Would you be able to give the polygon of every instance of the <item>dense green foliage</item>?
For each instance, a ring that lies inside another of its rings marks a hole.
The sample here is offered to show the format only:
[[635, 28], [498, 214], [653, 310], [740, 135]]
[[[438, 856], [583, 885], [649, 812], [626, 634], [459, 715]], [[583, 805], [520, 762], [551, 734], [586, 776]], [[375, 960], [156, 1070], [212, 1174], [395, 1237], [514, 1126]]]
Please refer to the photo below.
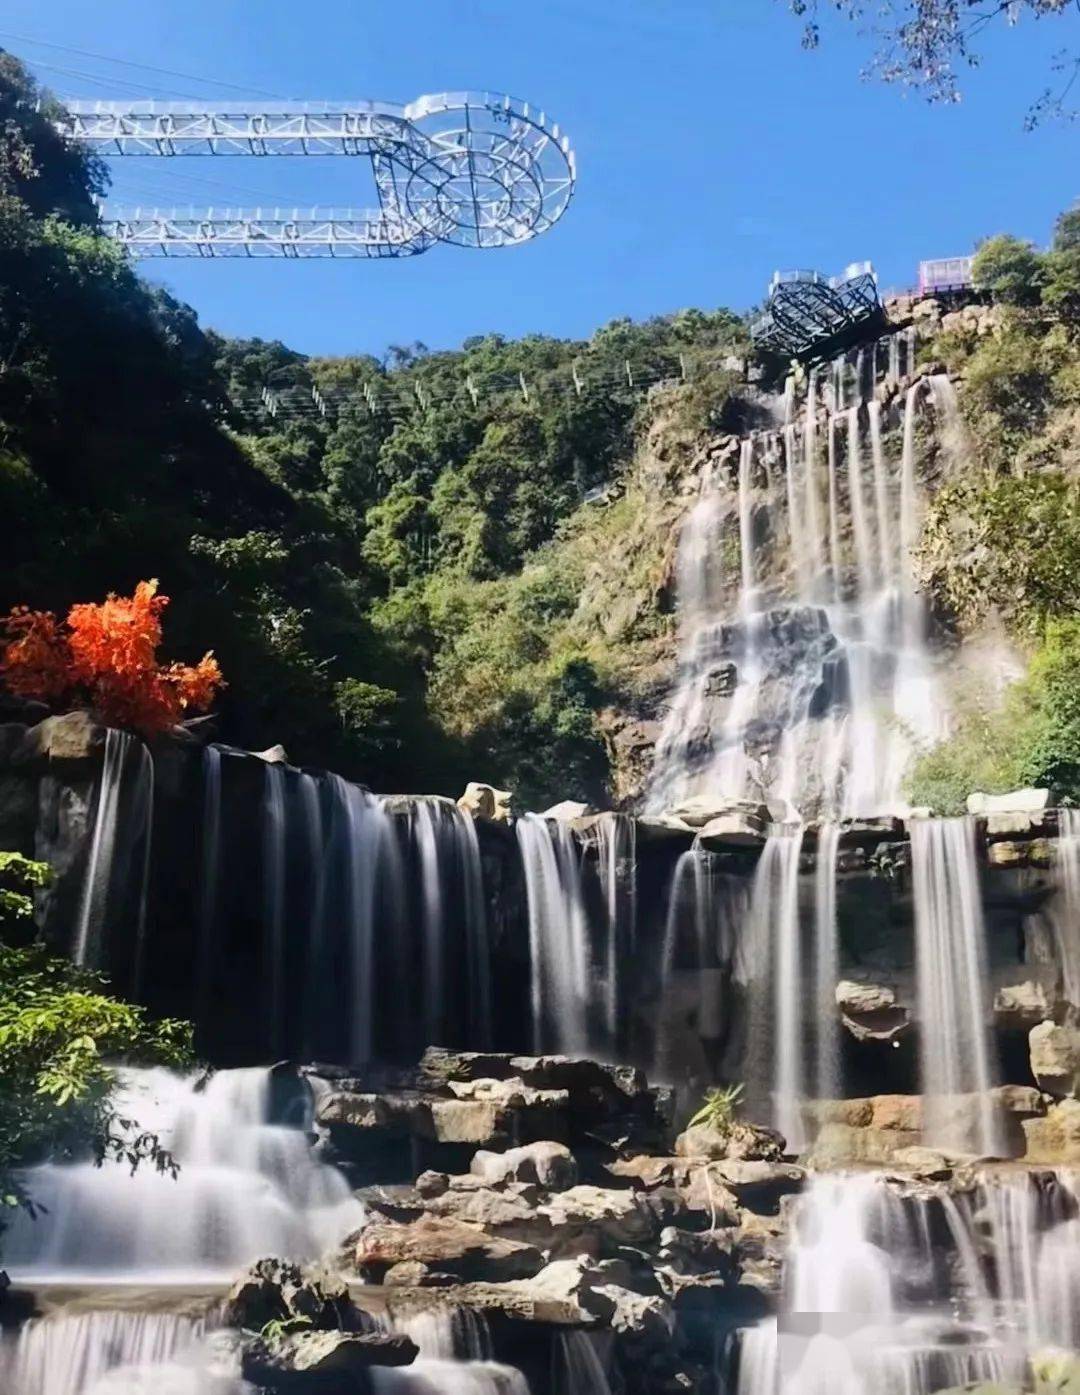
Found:
[[958, 812], [970, 790], [1001, 791], [1021, 785], [1049, 786], [1058, 799], [1080, 800], [1080, 580], [1080, 294], [1080, 212], [1073, 210], [1059, 218], [1051, 251], [1041, 254], [1017, 239], [1000, 236], [983, 243], [975, 259], [976, 282], [998, 302], [993, 332], [973, 337], [956, 328], [939, 336], [930, 351], [963, 376], [962, 401], [973, 447], [966, 468], [948, 478], [932, 500], [922, 546], [923, 570], [941, 609], [962, 632], [998, 618], [1027, 663], [1026, 675], [1002, 693], [966, 690], [958, 695], [954, 735], [916, 762], [909, 787], [913, 799], [943, 812]]
[[938, 814], [964, 813], [969, 792], [1000, 793], [1022, 787], [1050, 788], [1056, 802], [1077, 803], [1080, 793], [1080, 620], [1053, 619], [1044, 624], [1024, 677], [997, 694], [970, 688], [960, 693], [953, 714], [953, 734], [924, 753], [914, 762], [908, 790], [914, 803], [930, 805]]
[[118, 1114], [114, 1100], [115, 1070], [109, 1062], [127, 1058], [176, 1065], [187, 1063], [191, 1055], [190, 1026], [172, 1020], [149, 1024], [142, 1009], [108, 997], [98, 976], [76, 968], [39, 944], [28, 943], [33, 890], [50, 882], [50, 868], [16, 853], [0, 851], [0, 1207], [34, 1206], [19, 1177], [19, 1168], [43, 1158], [120, 1158], [133, 1166], [145, 1161], [164, 1169], [174, 1166], [154, 1136]]
[[569, 618], [584, 563], [565, 537], [587, 538], [595, 513], [582, 503], [589, 492], [622, 481], [647, 404], [641, 384], [691, 374], [680, 408], [691, 425], [739, 424], [738, 379], [722, 362], [745, 347], [743, 324], [731, 314], [690, 311], [640, 324], [617, 320], [585, 342], [481, 336], [454, 353], [395, 346], [384, 359], [308, 360], [278, 343], [227, 341], [200, 329], [192, 312], [139, 279], [115, 247], [97, 234], [91, 195], [103, 185], [103, 171], [58, 139], [30, 79], [5, 55], [0, 72], [0, 507], [22, 523], [8, 534], [0, 611], [18, 602], [56, 611], [156, 575], [171, 598], [165, 642], [183, 660], [213, 649], [229, 681], [221, 712], [223, 738], [256, 747], [284, 739], [293, 760], [336, 767], [377, 787], [455, 790], [476, 774], [542, 799], [600, 791], [606, 767], [594, 717], [617, 667], [588, 652], [582, 636], [547, 636]]
[[18, 1168], [46, 1157], [61, 1160], [88, 1156], [125, 1160], [133, 1166], [145, 1161], [164, 1169], [174, 1165], [155, 1137], [119, 1115], [115, 1106], [115, 1061], [125, 1059], [183, 1065], [190, 1057], [190, 1027], [170, 1020], [148, 1024], [143, 1009], [106, 995], [101, 981], [37, 945], [17, 947], [0, 943], [0, 1205], [34, 1205], [19, 1177]]

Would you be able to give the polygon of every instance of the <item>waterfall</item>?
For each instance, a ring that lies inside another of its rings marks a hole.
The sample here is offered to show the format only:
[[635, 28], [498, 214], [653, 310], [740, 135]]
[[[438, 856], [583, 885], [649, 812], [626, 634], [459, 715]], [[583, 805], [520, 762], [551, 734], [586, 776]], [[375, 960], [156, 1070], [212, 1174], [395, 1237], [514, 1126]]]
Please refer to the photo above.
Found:
[[207, 1019], [218, 960], [218, 930], [221, 860], [221, 749], [215, 745], [207, 745], [202, 755], [202, 797], [201, 854], [199, 897], [199, 957], [196, 996], [196, 1013], [200, 1022]]
[[945, 1388], [965, 1388], [969, 1382], [1016, 1380], [1023, 1374], [1023, 1351], [1005, 1325], [997, 1320], [985, 1286], [977, 1244], [976, 1210], [949, 1196], [905, 1196], [874, 1172], [815, 1177], [797, 1203], [783, 1269], [780, 1317], [742, 1332], [737, 1395], [927, 1395]]
[[1076, 1011], [1080, 1011], [1080, 810], [1063, 808], [1058, 810], [1058, 837], [1052, 846], [1056, 870], [1056, 890], [1048, 909], [1057, 949], [1057, 961], [1061, 968], [1063, 989], [1066, 999]]
[[[795, 1151], [805, 1143], [801, 1104], [806, 1095], [805, 1046], [806, 1019], [802, 975], [802, 940], [799, 913], [799, 864], [804, 832], [802, 825], [780, 827], [770, 834], [755, 871], [746, 930], [751, 961], [743, 970], [752, 988], [751, 1065], [758, 1078], [752, 1081], [760, 1103], [770, 1100], [772, 1121]], [[768, 1067], [768, 1079], [762, 1080], [761, 1071]]]
[[489, 1325], [485, 1314], [450, 1302], [396, 1320], [392, 1329], [408, 1336], [417, 1346], [420, 1356], [427, 1358], [467, 1360], [485, 1360], [491, 1358], [492, 1346]]
[[872, 1176], [844, 1175], [815, 1178], [798, 1206], [794, 1239], [785, 1269], [785, 1300], [791, 1311], [862, 1315], [887, 1320], [894, 1312], [891, 1257], [888, 1242], [896, 1239], [894, 1198]]
[[[680, 534], [677, 573], [681, 640], [675, 689], [657, 746], [647, 806], [657, 812], [698, 795], [730, 800], [766, 800], [786, 810], [785, 819], [857, 817], [903, 809], [902, 781], [913, 747], [943, 734], [943, 708], [926, 646], [924, 617], [914, 570], [922, 506], [916, 425], [926, 403], [931, 401], [943, 443], [955, 435], [951, 385], [921, 378], [885, 409], [874, 395], [869, 354], [860, 364], [837, 360], [827, 382], [810, 373], [802, 412], [777, 432], [747, 436], [740, 444], [735, 480], [709, 477]], [[903, 420], [900, 461], [889, 460], [885, 445], [894, 420]], [[737, 582], [721, 564], [737, 543], [740, 560]], [[783, 487], [772, 485], [769, 461], [782, 460]]]
[[586, 836], [589, 842], [595, 845], [597, 874], [602, 896], [605, 940], [603, 992], [606, 1036], [609, 1047], [614, 1050], [625, 1022], [624, 981], [627, 967], [635, 951], [636, 927], [636, 821], [627, 815], [607, 814], [596, 819]]
[[207, 1370], [210, 1352], [203, 1319], [167, 1312], [93, 1310], [61, 1313], [31, 1320], [0, 1345], [0, 1370], [6, 1395], [150, 1395], [165, 1390], [170, 1395], [236, 1395], [249, 1389], [241, 1380]]
[[659, 1003], [652, 1073], [659, 1080], [702, 1091], [717, 1078], [719, 1063], [715, 1056], [723, 1047], [730, 1029], [727, 1010], [738, 927], [746, 917], [747, 903], [744, 879], [725, 872], [722, 859], [695, 846], [680, 855], [671, 878], [658, 974]]
[[815, 992], [816, 1067], [814, 1080], [816, 1096], [819, 1100], [836, 1099], [843, 1095], [840, 1062], [839, 1023], [836, 1000], [836, 987], [839, 980], [839, 962], [836, 898], [838, 853], [840, 829], [834, 822], [819, 827], [815, 876]]
[[143, 1283], [203, 1282], [209, 1278], [230, 1278], [247, 1263], [269, 1253], [295, 1259], [315, 1259], [361, 1222], [363, 1211], [342, 1174], [315, 1159], [307, 1137], [308, 1111], [290, 1122], [277, 1121], [272, 1105], [271, 1072], [261, 1068], [221, 1071], [208, 1079], [158, 1069], [122, 1070], [118, 1115], [138, 1120], [139, 1128], [156, 1135], [181, 1166], [175, 1179], [145, 1163], [133, 1173], [124, 1162], [45, 1164], [26, 1171], [25, 1186], [41, 1212], [35, 1219], [19, 1212], [4, 1235], [4, 1260], [14, 1280], [23, 1282], [137, 1280]]
[[273, 1054], [280, 1054], [284, 1048], [285, 1026], [284, 1020], [286, 965], [286, 854], [287, 850], [285, 772], [278, 763], [267, 763], [264, 773], [262, 881], [263, 885], [265, 934], [264, 962], [268, 968], [267, 1020], [270, 1026], [270, 1045]]
[[841, 1097], [840, 1026], [835, 997], [839, 973], [836, 883], [840, 827], [832, 822], [817, 829], [812, 916], [804, 914], [800, 906], [800, 868], [807, 829], [803, 824], [778, 826], [770, 833], [755, 871], [743, 936], [735, 946], [738, 979], [748, 987], [750, 1002], [750, 1038], [747, 1055], [751, 1094], [759, 1109], [770, 1109], [772, 1122], [786, 1137], [790, 1151], [802, 1150], [810, 1142], [803, 1104], [808, 1098], [833, 1099]]
[[578, 1329], [557, 1333], [553, 1350], [552, 1395], [611, 1395], [611, 1388], [607, 1376], [605, 1362], [600, 1353], [601, 1346], [610, 1346], [610, 1333], [592, 1334]]
[[527, 813], [515, 824], [526, 884], [529, 930], [534, 1045], [537, 1051], [555, 1050], [573, 1053], [586, 1052], [589, 1041], [589, 939], [577, 851], [571, 829], [564, 823]]
[[974, 819], [969, 818], [913, 819], [909, 825], [915, 907], [918, 1012], [925, 1142], [992, 1155], [1004, 1152], [990, 1090], [995, 1076], [989, 1032], [988, 980], [985, 959], [985, 937], [976, 854]]
[[519, 1370], [496, 1362], [461, 1362], [423, 1358], [404, 1368], [373, 1368], [371, 1372], [371, 1386], [376, 1395], [530, 1395], [528, 1383]]
[[396, 893], [399, 939], [408, 943], [412, 924], [419, 931], [415, 962], [401, 965], [406, 977], [419, 971], [418, 1016], [424, 1043], [452, 1040], [479, 1050], [492, 1044], [492, 995], [489, 935], [479, 844], [474, 821], [446, 799], [410, 798], [384, 801], [384, 807], [403, 808], [403, 817], [391, 821], [397, 824]]
[[99, 776], [90, 848], [72, 943], [72, 956], [77, 964], [103, 968], [106, 956], [104, 929], [134, 907], [135, 920], [133, 965], [136, 987], [142, 970], [152, 828], [154, 775], [152, 757], [143, 743], [130, 733], [111, 728], [107, 731], [101, 772]]

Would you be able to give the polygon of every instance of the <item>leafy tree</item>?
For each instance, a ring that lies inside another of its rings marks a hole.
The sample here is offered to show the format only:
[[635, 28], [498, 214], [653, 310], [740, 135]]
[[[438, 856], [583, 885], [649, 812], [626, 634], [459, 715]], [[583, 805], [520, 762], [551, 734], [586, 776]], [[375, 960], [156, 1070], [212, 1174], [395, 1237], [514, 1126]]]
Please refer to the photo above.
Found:
[[395, 731], [395, 720], [400, 700], [396, 692], [358, 679], [347, 679], [336, 683], [334, 691], [334, 705], [350, 741], [364, 755], [400, 743]]
[[1044, 274], [1042, 257], [1027, 241], [1005, 234], [986, 239], [978, 248], [972, 264], [972, 280], [977, 289], [992, 293], [996, 299], [1011, 305], [1032, 305], [1038, 303]]
[[31, 860], [18, 852], [0, 851], [0, 933], [10, 938], [31, 928], [34, 905], [33, 892], [48, 885], [52, 878], [51, 870], [47, 864]]
[[171, 1020], [149, 1023], [143, 1009], [105, 995], [101, 979], [51, 954], [40, 944], [18, 947], [0, 942], [0, 1205], [11, 1207], [21, 1205], [34, 1209], [19, 1169], [43, 1159], [109, 1158], [127, 1161], [133, 1167], [144, 1161], [163, 1170], [174, 1169], [174, 1162], [157, 1138], [118, 1114], [115, 1102], [116, 1074], [111, 1062], [127, 1059], [183, 1066], [190, 1058], [190, 1025]]
[[157, 593], [157, 580], [139, 583], [132, 598], [109, 595], [102, 604], [82, 603], [72, 607], [62, 627], [52, 613], [16, 608], [0, 625], [6, 643], [0, 654], [0, 679], [17, 696], [66, 706], [85, 705], [109, 725], [129, 727], [148, 735], [174, 726], [185, 712], [204, 712], [224, 682], [216, 661], [209, 652], [195, 665], [161, 664], [156, 656], [161, 640], [161, 615], [169, 599]]
[[35, 214], [58, 213], [73, 225], [93, 226], [98, 218], [93, 196], [103, 193], [107, 184], [106, 166], [80, 144], [67, 142], [59, 134], [54, 123], [61, 112], [60, 105], [38, 86], [22, 64], [10, 54], [0, 48], [0, 199], [16, 199]]
[[1024, 785], [1050, 789], [1056, 802], [1076, 803], [1080, 798], [1080, 642], [1080, 618], [1050, 620], [1039, 639], [1024, 677], [1000, 694], [977, 688], [962, 691], [953, 711], [953, 730], [946, 739], [922, 752], [915, 761], [908, 782], [908, 793], [915, 804], [928, 804], [942, 815], [965, 812], [967, 794], [977, 790], [998, 794]]
[[115, 1060], [134, 1059], [179, 1066], [191, 1060], [191, 1027], [172, 1019], [150, 1024], [143, 1009], [106, 996], [102, 979], [49, 952], [43, 945], [27, 942], [31, 924], [33, 891], [51, 881], [51, 868], [14, 852], [0, 851], [0, 1207], [24, 1206], [33, 1210], [33, 1197], [27, 1192], [19, 1169], [43, 1159], [116, 1158], [133, 1165], [146, 1161], [162, 1170], [174, 1169], [174, 1162], [155, 1137], [119, 1115], [115, 1106]]
[[[1060, 17], [1073, 11], [1071, 0], [889, 0], [872, 6], [864, 0], [834, 0], [826, 7], [823, 0], [788, 0], [789, 9], [803, 20], [804, 47], [817, 48], [821, 38], [819, 15], [822, 8], [832, 8], [848, 19], [861, 22], [871, 16], [869, 27], [876, 45], [868, 70], [873, 76], [923, 92], [931, 102], [957, 102], [960, 98], [959, 70], [979, 66], [978, 40], [993, 26], [1013, 25], [1022, 13], [1033, 19]], [[1043, 93], [1028, 113], [1028, 126], [1049, 116], [1071, 116], [1067, 101], [1080, 59], [1064, 54], [1055, 63], [1056, 82]]]
[[1016, 477], [987, 475], [965, 477], [945, 486], [936, 496], [927, 523], [922, 552], [927, 573], [937, 592], [961, 621], [970, 624], [978, 620], [992, 604], [1020, 626], [1037, 630], [1056, 615], [1080, 614], [1080, 487], [1075, 480], [1055, 472], [1045, 471]]
[[1051, 250], [1044, 259], [1044, 283], [1042, 295], [1043, 303], [1062, 314], [1067, 320], [1074, 323], [1080, 320], [1080, 209], [1075, 208], [1060, 215], [1057, 221]]

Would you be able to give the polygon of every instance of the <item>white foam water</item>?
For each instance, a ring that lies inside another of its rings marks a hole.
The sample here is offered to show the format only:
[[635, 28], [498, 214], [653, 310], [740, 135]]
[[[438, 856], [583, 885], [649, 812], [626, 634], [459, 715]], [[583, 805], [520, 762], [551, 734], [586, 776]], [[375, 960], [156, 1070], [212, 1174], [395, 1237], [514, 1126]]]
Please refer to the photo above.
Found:
[[[801, 816], [850, 817], [903, 808], [902, 779], [913, 748], [944, 733], [943, 708], [925, 637], [925, 619], [913, 568], [923, 500], [916, 462], [916, 421], [932, 409], [945, 447], [952, 455], [962, 450], [954, 395], [947, 380], [915, 380], [902, 400], [902, 446], [898, 462], [886, 454], [881, 404], [873, 398], [865, 356], [862, 366], [837, 363], [823, 393], [812, 371], [800, 420], [742, 440], [734, 485], [709, 477], [680, 534], [678, 572], [681, 650], [675, 688], [657, 749], [647, 802], [656, 811], [697, 795], [770, 800], [790, 820]], [[735, 598], [721, 561], [737, 545], [741, 559]], [[771, 463], [781, 457], [784, 483], [778, 487]]]
[[923, 1136], [927, 1144], [998, 1156], [1004, 1153], [1000, 1122], [990, 1088], [997, 1082], [990, 1033], [984, 922], [976, 854], [975, 822], [972, 818], [911, 819], [909, 827], [915, 907], [917, 994], [922, 1092], [924, 1099]]
[[26, 1171], [25, 1183], [33, 1200], [45, 1210], [36, 1219], [20, 1212], [5, 1235], [4, 1261], [13, 1279], [21, 1281], [122, 1281], [146, 1284], [192, 1282], [231, 1277], [246, 1264], [268, 1254], [297, 1260], [318, 1258], [360, 1222], [364, 1214], [342, 1174], [314, 1157], [300, 1118], [293, 1127], [271, 1121], [271, 1075], [267, 1069], [221, 1071], [206, 1081], [161, 1069], [125, 1070], [118, 1111], [158, 1137], [181, 1165], [176, 1179], [144, 1164], [133, 1173], [120, 1162], [43, 1165]]
[[589, 1042], [589, 930], [582, 890], [578, 853], [571, 829], [563, 822], [527, 813], [515, 824], [526, 884], [529, 931], [534, 1043], [538, 1051], [586, 1052]]
[[250, 1395], [254, 1390], [239, 1377], [236, 1357], [226, 1337], [208, 1333], [203, 1319], [172, 1313], [103, 1310], [54, 1314], [27, 1322], [18, 1332], [0, 1342], [0, 1367], [5, 1395]]

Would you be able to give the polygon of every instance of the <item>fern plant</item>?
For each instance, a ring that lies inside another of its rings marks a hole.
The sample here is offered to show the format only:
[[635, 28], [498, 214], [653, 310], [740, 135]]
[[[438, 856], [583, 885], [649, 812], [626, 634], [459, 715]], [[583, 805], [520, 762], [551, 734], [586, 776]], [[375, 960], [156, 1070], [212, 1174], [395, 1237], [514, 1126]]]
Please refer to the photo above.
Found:
[[288, 1336], [296, 1332], [312, 1327], [312, 1319], [306, 1315], [295, 1315], [287, 1318], [269, 1320], [262, 1328], [259, 1334], [261, 1339], [270, 1347], [277, 1347]]
[[707, 1090], [702, 1105], [689, 1121], [688, 1127], [707, 1126], [722, 1134], [726, 1134], [730, 1132], [735, 1120], [735, 1112], [745, 1092], [744, 1084], [739, 1083], [720, 1087], [713, 1087]]

